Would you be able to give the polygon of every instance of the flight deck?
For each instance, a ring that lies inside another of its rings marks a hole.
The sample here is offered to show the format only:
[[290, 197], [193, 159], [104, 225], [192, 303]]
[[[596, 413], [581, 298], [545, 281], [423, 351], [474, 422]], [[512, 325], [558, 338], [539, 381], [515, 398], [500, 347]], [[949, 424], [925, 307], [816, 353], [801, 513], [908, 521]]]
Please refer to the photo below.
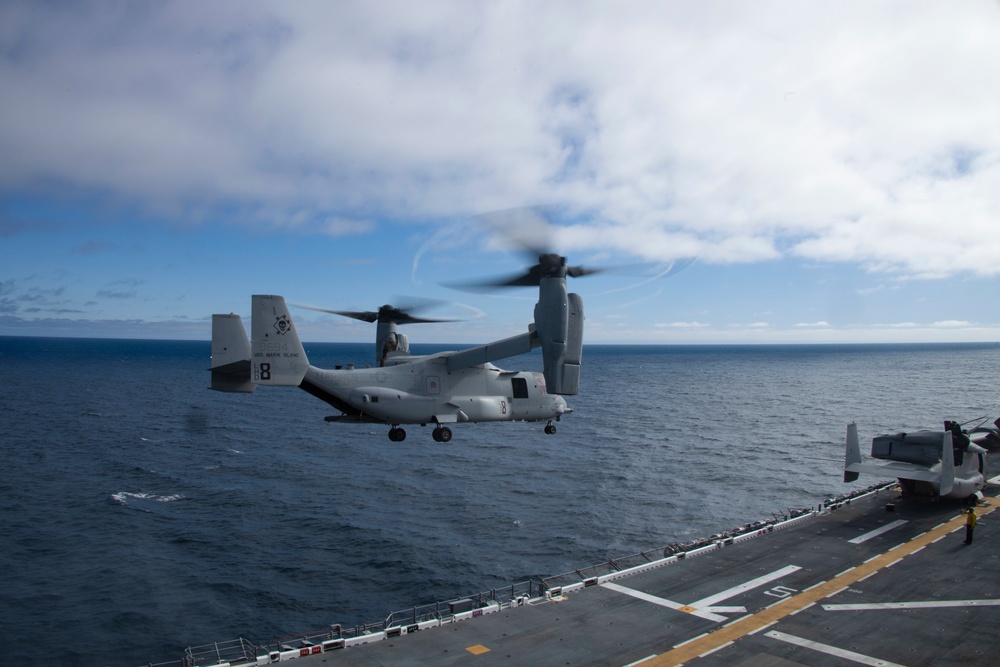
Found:
[[995, 479], [977, 510], [980, 519], [971, 545], [965, 545], [965, 518], [960, 503], [897, 500], [894, 490], [885, 490], [737, 539], [725, 539], [686, 554], [548, 589], [544, 597], [474, 610], [472, 616], [428, 627], [415, 624], [380, 634], [364, 645], [284, 646], [300, 652], [295, 664], [361, 666], [456, 665], [482, 667], [497, 665], [745, 666], [922, 665], [995, 665], [1000, 655], [1000, 523]]
[[840, 665], [994, 667], [1000, 658], [1000, 511], [1000, 476], [990, 480], [975, 510], [979, 518], [971, 544], [966, 544], [966, 516], [961, 501], [903, 499], [896, 483], [884, 483], [823, 504], [686, 545], [674, 545], [507, 590], [429, 605], [391, 615], [383, 623], [346, 628], [338, 626], [257, 646], [243, 639], [188, 649], [183, 661], [157, 664], [190, 667], [236, 667], [292, 662], [303, 667], [336, 666], [362, 667], [539, 665], [544, 666], [611, 665], [624, 667], [686, 665], [702, 667], [832, 667]]

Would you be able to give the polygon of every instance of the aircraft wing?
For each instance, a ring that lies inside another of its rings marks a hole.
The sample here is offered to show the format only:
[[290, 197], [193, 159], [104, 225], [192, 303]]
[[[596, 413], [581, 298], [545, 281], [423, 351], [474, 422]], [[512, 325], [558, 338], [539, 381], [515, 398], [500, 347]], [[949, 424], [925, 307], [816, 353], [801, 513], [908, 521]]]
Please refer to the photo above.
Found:
[[541, 345], [538, 335], [533, 330], [523, 334], [484, 345], [450, 353], [447, 357], [447, 371], [455, 371], [502, 359], [524, 354]]

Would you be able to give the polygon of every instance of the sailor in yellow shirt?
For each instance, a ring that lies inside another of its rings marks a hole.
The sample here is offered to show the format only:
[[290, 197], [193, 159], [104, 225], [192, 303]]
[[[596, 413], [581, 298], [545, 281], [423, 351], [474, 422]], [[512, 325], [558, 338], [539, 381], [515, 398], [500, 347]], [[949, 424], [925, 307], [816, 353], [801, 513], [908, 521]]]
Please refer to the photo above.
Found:
[[964, 544], [972, 544], [973, 538], [973, 532], [978, 520], [974, 508], [970, 507], [967, 511], [966, 522], [966, 536]]

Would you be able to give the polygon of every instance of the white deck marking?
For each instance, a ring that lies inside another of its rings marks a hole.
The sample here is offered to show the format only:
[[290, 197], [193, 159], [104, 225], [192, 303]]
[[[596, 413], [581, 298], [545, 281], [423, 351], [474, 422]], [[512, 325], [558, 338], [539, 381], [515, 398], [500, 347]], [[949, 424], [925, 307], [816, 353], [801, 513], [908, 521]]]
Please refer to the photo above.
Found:
[[711, 607], [714, 603], [722, 601], [776, 580], [802, 569], [798, 566], [788, 566], [768, 574], [692, 603], [690, 606], [700, 608]]
[[850, 540], [849, 543], [856, 544], [860, 544], [866, 541], [907, 523], [907, 520], [898, 520]]
[[677, 610], [680, 610], [684, 605], [674, 602], [670, 600], [619, 585], [612, 582], [607, 582], [601, 585], [602, 587], [646, 601], [655, 604]]
[[608, 582], [600, 585], [606, 588], [648, 602], [687, 613], [716, 622], [720, 622], [728, 620], [726, 617], [715, 614], [705, 610], [700, 610], [663, 598], [640, 591], [622, 586], [612, 582]]
[[840, 604], [826, 604], [821, 607], [826, 611], [850, 611], [873, 610], [900, 609], [939, 608], [1000, 606], [1000, 599], [984, 599], [982, 600], [929, 601], [874, 603]]
[[839, 648], [776, 631], [767, 632], [765, 636], [798, 646], [815, 650], [833, 656], [875, 667], [906, 667], [899, 664]]
[[718, 606], [714, 604], [776, 580], [802, 569], [798, 566], [788, 566], [776, 571], [686, 605], [610, 582], [600, 584], [606, 588], [655, 604], [666, 607], [716, 622], [722, 622], [730, 619], [720, 614], [735, 613], [747, 613], [746, 607], [740, 606]]

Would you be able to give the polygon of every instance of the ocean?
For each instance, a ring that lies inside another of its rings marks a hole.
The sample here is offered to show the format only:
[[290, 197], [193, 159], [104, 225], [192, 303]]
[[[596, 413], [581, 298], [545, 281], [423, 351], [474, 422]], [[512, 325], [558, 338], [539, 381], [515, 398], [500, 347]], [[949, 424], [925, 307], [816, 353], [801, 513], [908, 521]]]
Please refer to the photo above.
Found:
[[[686, 542], [796, 508], [807, 507], [880, 480], [841, 481], [846, 423], [857, 420], [863, 442], [880, 433], [940, 427], [943, 421], [1000, 416], [996, 378], [1000, 365], [1000, 344], [793, 346], [585, 346], [581, 394], [567, 399], [573, 410], [549, 437], [538, 423], [458, 424], [451, 443], [435, 443], [428, 428], [409, 426], [405, 442], [391, 443], [384, 426], [325, 423], [330, 406], [295, 388], [260, 388], [252, 396], [209, 391], [209, 342], [145, 341], [0, 337], [3, 472], [0, 476], [0, 638], [8, 663], [127, 667], [182, 658], [184, 647], [243, 637], [259, 642], [327, 627], [381, 621], [391, 612], [567, 571], [676, 542]], [[371, 345], [306, 344], [311, 363], [318, 366], [370, 362]], [[497, 364], [508, 369], [541, 370], [538, 352]], [[416, 353], [446, 348], [416, 345]]]

